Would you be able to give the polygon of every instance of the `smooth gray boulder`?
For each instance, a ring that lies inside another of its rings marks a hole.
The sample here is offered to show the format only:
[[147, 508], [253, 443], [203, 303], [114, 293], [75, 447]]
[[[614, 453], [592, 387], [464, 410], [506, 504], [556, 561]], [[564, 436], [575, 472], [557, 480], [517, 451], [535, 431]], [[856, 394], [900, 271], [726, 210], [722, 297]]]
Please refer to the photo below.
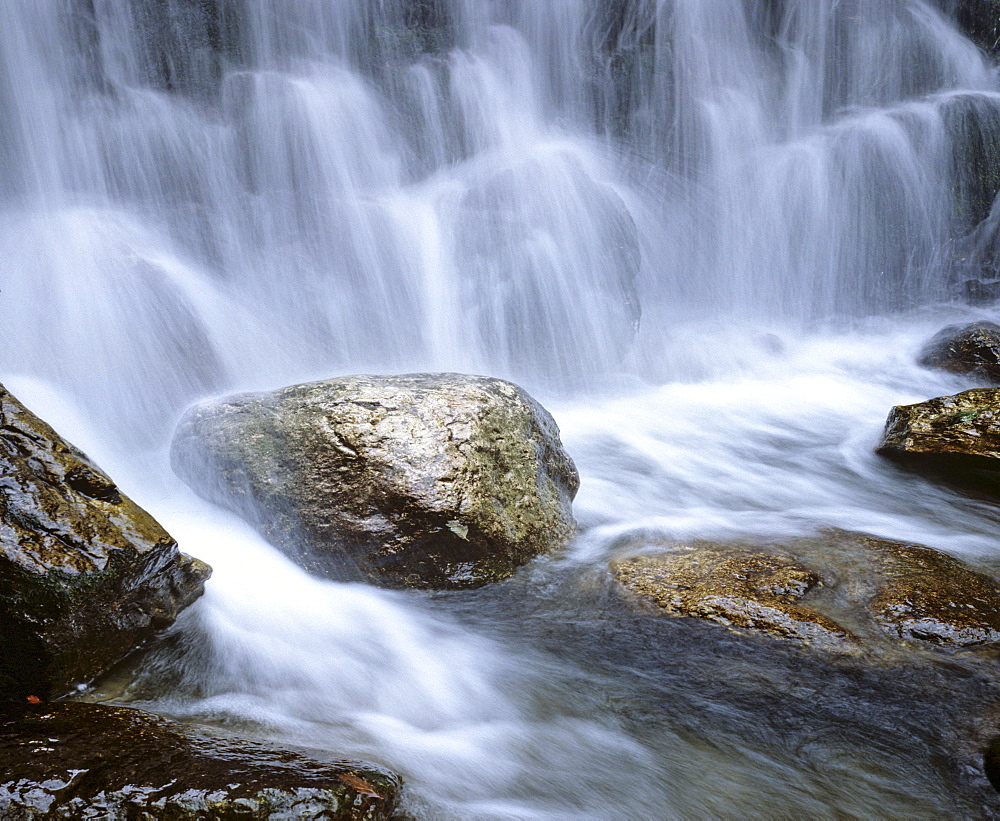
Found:
[[338, 579], [361, 578], [382, 586], [446, 589], [475, 587], [503, 579], [535, 555], [568, 542], [576, 530], [570, 506], [579, 484], [577, 470], [561, 445], [558, 429], [548, 412], [519, 387], [503, 380], [457, 374], [414, 374], [398, 376], [357, 375], [289, 387], [274, 392], [242, 395], [197, 406], [181, 420], [171, 449], [174, 470], [203, 496], [243, 515], [273, 543], [315, 573]]
[[83, 703], [56, 704], [0, 706], [0, 817], [19, 820], [64, 818], [91, 819], [197, 819], [204, 821], [228, 819], [326, 819], [375, 821], [392, 817], [400, 785], [398, 777], [371, 764], [323, 761], [256, 741], [175, 722], [131, 708]]
[[175, 620], [179, 611], [201, 595], [210, 567], [179, 552], [175, 541], [152, 517], [123, 494], [103, 471], [0, 386], [0, 700], [33, 696], [44, 700], [65, 694], [77, 684], [91, 680]]

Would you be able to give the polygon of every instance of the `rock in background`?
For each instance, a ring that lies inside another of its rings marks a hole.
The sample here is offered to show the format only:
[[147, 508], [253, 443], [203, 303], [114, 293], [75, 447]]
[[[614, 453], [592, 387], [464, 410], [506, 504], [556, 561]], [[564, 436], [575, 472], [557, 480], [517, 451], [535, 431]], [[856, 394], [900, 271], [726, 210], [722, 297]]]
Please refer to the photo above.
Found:
[[562, 447], [555, 422], [541, 406], [516, 385], [493, 378], [455, 374], [414, 374], [399, 376], [351, 376], [289, 387], [271, 393], [244, 395], [195, 407], [181, 422], [172, 447], [172, 464], [179, 475], [207, 498], [244, 515], [275, 544], [318, 574], [344, 579], [359, 577], [387, 587], [469, 588], [500, 580], [537, 554], [566, 543], [576, 531], [570, 505], [579, 483], [577, 470]]
[[178, 612], [201, 595], [210, 567], [179, 552], [176, 543], [151, 516], [126, 497], [98, 467], [0, 386], [0, 659], [0, 699], [55, 698], [104, 671], [176, 618]]
[[984, 321], [964, 325], [951, 325], [944, 328], [930, 340], [921, 351], [918, 361], [923, 366], [976, 377], [993, 384], [1000, 383], [1000, 327], [994, 323]]

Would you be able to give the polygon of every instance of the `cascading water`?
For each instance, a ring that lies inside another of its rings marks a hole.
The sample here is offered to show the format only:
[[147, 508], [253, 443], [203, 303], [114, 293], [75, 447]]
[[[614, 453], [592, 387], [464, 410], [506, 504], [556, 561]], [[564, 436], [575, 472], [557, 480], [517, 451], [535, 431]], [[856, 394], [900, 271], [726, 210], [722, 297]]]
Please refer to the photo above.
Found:
[[[387, 764], [408, 780], [407, 808], [416, 818], [921, 817], [968, 813], [930, 762], [912, 760], [934, 731], [896, 721], [908, 687], [885, 707], [837, 693], [824, 717], [767, 674], [724, 636], [706, 651], [691, 638], [609, 626], [586, 583], [620, 534], [645, 528], [674, 537], [807, 533], [831, 525], [916, 541], [987, 562], [997, 549], [997, 511], [883, 466], [871, 452], [889, 407], [965, 388], [964, 382], [913, 365], [916, 346], [946, 321], [990, 314], [959, 302], [964, 280], [995, 279], [1000, 100], [997, 70], [954, 25], [955, 3], [918, 0], [38, 0], [0, 4], [1, 380], [63, 433], [85, 448], [190, 551], [217, 569], [207, 592], [125, 694], [154, 709]], [[454, 370], [513, 378], [552, 409], [584, 480], [575, 511], [585, 530], [568, 555], [538, 562], [505, 590], [427, 599], [305, 577], [231, 517], [196, 499], [170, 476], [165, 454], [174, 421], [198, 397], [349, 373]], [[786, 700], [755, 704], [732, 694], [771, 689]]]

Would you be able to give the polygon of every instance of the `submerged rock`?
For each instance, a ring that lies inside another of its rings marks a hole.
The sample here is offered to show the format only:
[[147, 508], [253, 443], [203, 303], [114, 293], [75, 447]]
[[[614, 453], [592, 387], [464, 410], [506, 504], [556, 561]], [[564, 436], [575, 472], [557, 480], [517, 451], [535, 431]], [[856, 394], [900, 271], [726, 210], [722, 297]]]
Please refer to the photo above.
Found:
[[944, 328], [929, 340], [921, 352], [918, 361], [921, 365], [960, 374], [968, 374], [996, 384], [1000, 381], [1000, 325], [984, 321], [964, 325], [952, 325]]
[[876, 576], [881, 577], [867, 606], [876, 625], [905, 639], [912, 639], [943, 645], [972, 646], [1000, 641], [1000, 585], [994, 580], [974, 571], [958, 560], [926, 546], [886, 540], [860, 534], [852, 537], [864, 551], [864, 556]]
[[827, 644], [839, 644], [849, 639], [849, 634], [839, 625], [796, 603], [819, 582], [819, 577], [789, 556], [778, 553], [767, 553], [745, 546], [696, 543], [673, 552], [631, 557], [612, 564], [613, 575], [630, 591], [653, 602], [668, 613], [681, 616], [695, 616], [738, 627], [753, 628], [777, 635]]
[[324, 762], [258, 742], [203, 731], [133, 709], [81, 703], [0, 707], [0, 817], [21, 819], [66, 818], [204, 819], [269, 818], [388, 819], [396, 804], [399, 781], [394, 775], [368, 764]]
[[175, 542], [152, 517], [119, 491], [113, 481], [85, 456], [0, 386], [0, 656], [0, 699], [33, 696], [44, 699], [59, 696], [104, 671], [177, 617], [178, 612], [201, 594], [210, 570], [206, 565], [179, 552]]
[[288, 387], [271, 393], [243, 395], [193, 408], [181, 422], [172, 449], [173, 468], [202, 495], [244, 515], [274, 543], [315, 572], [337, 578], [361, 577], [388, 587], [455, 588], [475, 587], [505, 578], [534, 555], [566, 542], [576, 530], [570, 506], [579, 482], [575, 467], [562, 447], [554, 420], [541, 406], [516, 385], [498, 379], [454, 374], [414, 374], [401, 376], [353, 376]]
[[875, 451], [905, 466], [925, 473], [934, 478], [969, 487], [994, 495], [1000, 495], [1000, 388], [981, 388], [910, 405], [894, 407], [888, 417], [882, 440]]
[[654, 540], [641, 545], [643, 553], [626, 555], [612, 562], [612, 573], [634, 601], [654, 604], [670, 615], [700, 617], [738, 628], [750, 628], [781, 637], [801, 640], [828, 649], [845, 650], [902, 639], [940, 645], [973, 646], [1000, 642], [1000, 584], [951, 557], [930, 547], [837, 530], [827, 530], [816, 536], [792, 539], [779, 543], [712, 542], [674, 543]]

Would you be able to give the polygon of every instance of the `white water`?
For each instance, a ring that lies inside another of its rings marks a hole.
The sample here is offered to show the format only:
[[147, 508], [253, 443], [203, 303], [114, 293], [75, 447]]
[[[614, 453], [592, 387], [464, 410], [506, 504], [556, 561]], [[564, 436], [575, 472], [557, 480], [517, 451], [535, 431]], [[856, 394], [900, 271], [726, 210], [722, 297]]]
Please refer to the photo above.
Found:
[[[755, 740], [697, 729], [677, 712], [639, 723], [627, 699], [691, 700], [628, 661], [612, 673], [577, 646], [554, 653], [537, 624], [464, 618], [442, 601], [314, 580], [287, 563], [244, 525], [193, 496], [171, 476], [165, 454], [174, 420], [198, 397], [346, 373], [457, 370], [514, 378], [552, 410], [584, 478], [575, 512], [585, 531], [566, 557], [544, 564], [537, 581], [556, 590], [582, 568], [598, 571], [615, 537], [641, 528], [674, 537], [802, 534], [830, 525], [923, 542], [977, 561], [997, 555], [997, 512], [885, 465], [871, 452], [890, 406], [968, 388], [969, 382], [916, 367], [914, 353], [943, 323], [995, 315], [958, 304], [950, 241], [974, 227], [953, 193], [971, 184], [954, 165], [956, 119], [1000, 111], [996, 71], [932, 3], [897, 0], [520, 0], [218, 0], [38, 0], [0, 5], [1, 378], [26, 403], [91, 454], [190, 551], [216, 568], [205, 597], [181, 620], [181, 653], [163, 652], [143, 675], [174, 683], [149, 706], [387, 765], [406, 776], [410, 811], [419, 818], [870, 817], [954, 812], [941, 787], [904, 785], [906, 764], [828, 737], [821, 765], [784, 750], [780, 728]], [[736, 708], [708, 698], [698, 709], [723, 717]], [[565, 618], [565, 603], [555, 603], [541, 621]]]

